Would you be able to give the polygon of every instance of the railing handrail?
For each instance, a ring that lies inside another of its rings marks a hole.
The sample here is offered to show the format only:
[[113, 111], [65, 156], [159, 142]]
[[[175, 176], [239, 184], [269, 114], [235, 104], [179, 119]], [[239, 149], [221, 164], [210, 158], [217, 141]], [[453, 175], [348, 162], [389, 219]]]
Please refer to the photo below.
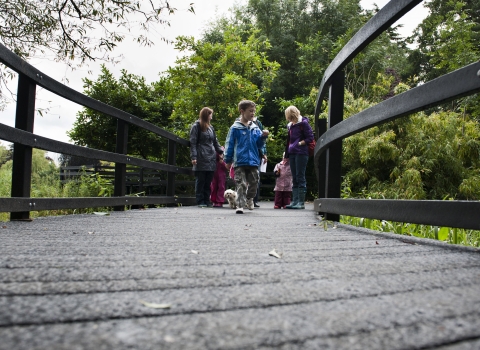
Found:
[[340, 51], [327, 68], [322, 79], [316, 101], [315, 115], [316, 120], [321, 112], [322, 102], [327, 92], [333, 76], [340, 71], [362, 50], [393, 24], [417, 5], [424, 0], [397, 0], [389, 2], [358, 31]]
[[[395, 0], [388, 3], [358, 31], [342, 49], [326, 70], [319, 89], [315, 109], [315, 130], [319, 136], [314, 154], [315, 168], [319, 180], [318, 197], [315, 201], [314, 210], [325, 214], [326, 219], [339, 221], [341, 215], [345, 215], [383, 220], [471, 229], [480, 230], [480, 222], [477, 218], [480, 207], [480, 201], [460, 201], [369, 199], [341, 199], [341, 164], [343, 139], [373, 127], [449, 101], [464, 96], [473, 94], [480, 91], [480, 62], [476, 62], [432, 80], [362, 111], [344, 120], [343, 116], [345, 67], [358, 53], [422, 0]], [[322, 108], [322, 103], [329, 90], [330, 94], [328, 124], [318, 118]]]
[[[125, 205], [158, 204], [195, 204], [195, 197], [183, 197], [175, 195], [175, 174], [193, 175], [191, 167], [183, 168], [176, 165], [177, 145], [189, 146], [189, 141], [126, 112], [96, 100], [72, 89], [46, 75], [0, 44], [0, 62], [19, 74], [15, 128], [0, 123], [0, 139], [14, 143], [12, 178], [12, 190], [10, 198], [0, 198], [0, 212], [10, 212], [10, 220], [28, 220], [30, 211], [92, 207], [113, 206], [115, 210], [125, 210]], [[115, 163], [114, 197], [102, 198], [31, 198], [30, 187], [33, 148], [92, 159], [108, 161]], [[36, 86], [40, 86], [59, 96], [78, 104], [117, 119], [116, 148], [115, 152], [111, 152], [69, 144], [34, 134], [33, 129], [35, 114]], [[127, 165], [158, 170], [166, 172], [166, 196], [133, 197], [125, 196]], [[147, 160], [128, 155], [128, 125], [134, 125], [168, 140], [167, 164]]]
[[50, 77], [23, 60], [17, 55], [9, 50], [4, 45], [0, 44], [0, 62], [1, 62], [16, 72], [30, 78], [35, 84], [44, 88], [55, 94], [73, 102], [83, 106], [111, 116], [152, 132], [167, 139], [174, 141], [185, 146], [189, 146], [189, 141], [139, 118], [131, 114], [94, 99], [79, 92], [61, 83]]
[[472, 75], [475, 78], [480, 70], [480, 62], [476, 62], [430, 81], [412, 89], [383, 101], [376, 105], [362, 111], [346, 119], [329, 129], [320, 137], [315, 150], [315, 156], [317, 160], [326, 149], [332, 143], [370, 128], [433, 106], [448, 102], [454, 99], [480, 91], [480, 78], [475, 79], [471, 79]]

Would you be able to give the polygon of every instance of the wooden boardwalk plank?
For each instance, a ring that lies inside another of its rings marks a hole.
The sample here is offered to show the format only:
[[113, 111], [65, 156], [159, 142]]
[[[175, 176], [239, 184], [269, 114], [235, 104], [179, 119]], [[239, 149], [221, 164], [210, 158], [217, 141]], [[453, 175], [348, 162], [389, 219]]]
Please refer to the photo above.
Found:
[[[260, 208], [238, 216], [230, 209], [203, 209], [195, 207], [167, 208], [115, 212], [108, 216], [86, 215], [41, 218], [30, 222], [7, 222], [0, 231], [0, 349], [265, 349], [269, 348], [294, 349], [480, 349], [480, 250], [451, 246], [438, 242], [376, 232], [339, 225], [324, 230], [319, 217], [311, 210], [276, 210], [267, 202]], [[169, 309], [156, 309], [145, 306], [140, 301], [170, 304]], [[274, 248], [283, 255], [279, 260], [267, 254]]]

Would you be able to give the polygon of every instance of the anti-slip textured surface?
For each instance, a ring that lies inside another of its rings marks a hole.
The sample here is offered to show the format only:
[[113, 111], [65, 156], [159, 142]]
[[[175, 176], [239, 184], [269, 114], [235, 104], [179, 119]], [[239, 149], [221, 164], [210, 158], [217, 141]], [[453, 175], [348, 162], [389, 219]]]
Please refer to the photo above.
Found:
[[[345, 349], [480, 349], [480, 250], [448, 246], [443, 243], [329, 224], [327, 231], [310, 204], [306, 210], [273, 210], [273, 204], [262, 202], [261, 208], [239, 215], [225, 205], [222, 209], [183, 207], [115, 212], [108, 216], [86, 215], [40, 218], [30, 222], [9, 222], [0, 224], [0, 305], [0, 349]], [[281, 259], [268, 255], [274, 248]]]

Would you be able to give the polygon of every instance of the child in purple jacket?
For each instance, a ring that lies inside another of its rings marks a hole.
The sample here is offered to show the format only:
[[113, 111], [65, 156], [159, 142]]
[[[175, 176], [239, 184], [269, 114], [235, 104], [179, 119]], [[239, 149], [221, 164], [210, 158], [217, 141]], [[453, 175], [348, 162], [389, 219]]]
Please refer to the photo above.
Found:
[[283, 154], [283, 160], [275, 166], [274, 170], [274, 174], [276, 177], [276, 184], [274, 189], [275, 195], [274, 209], [279, 209], [284, 208], [291, 203], [292, 187], [292, 175], [289, 162], [289, 159], [285, 158], [285, 154]]

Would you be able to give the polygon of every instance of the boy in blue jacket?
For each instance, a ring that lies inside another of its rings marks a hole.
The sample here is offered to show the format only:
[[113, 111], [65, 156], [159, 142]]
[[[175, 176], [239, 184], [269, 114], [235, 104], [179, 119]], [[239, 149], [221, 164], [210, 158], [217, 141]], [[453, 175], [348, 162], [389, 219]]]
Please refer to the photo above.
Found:
[[254, 102], [247, 100], [242, 100], [238, 106], [240, 117], [230, 128], [226, 139], [225, 150], [225, 162], [229, 171], [233, 163], [234, 170], [234, 179], [236, 187], [237, 197], [237, 214], [243, 214], [243, 209], [245, 205], [250, 210], [254, 210], [254, 204], [253, 200], [256, 194], [259, 176], [258, 169], [260, 162], [260, 158], [258, 150], [263, 148], [269, 132], [268, 130], [261, 131], [256, 124], [251, 122], [255, 115], [256, 107]]

